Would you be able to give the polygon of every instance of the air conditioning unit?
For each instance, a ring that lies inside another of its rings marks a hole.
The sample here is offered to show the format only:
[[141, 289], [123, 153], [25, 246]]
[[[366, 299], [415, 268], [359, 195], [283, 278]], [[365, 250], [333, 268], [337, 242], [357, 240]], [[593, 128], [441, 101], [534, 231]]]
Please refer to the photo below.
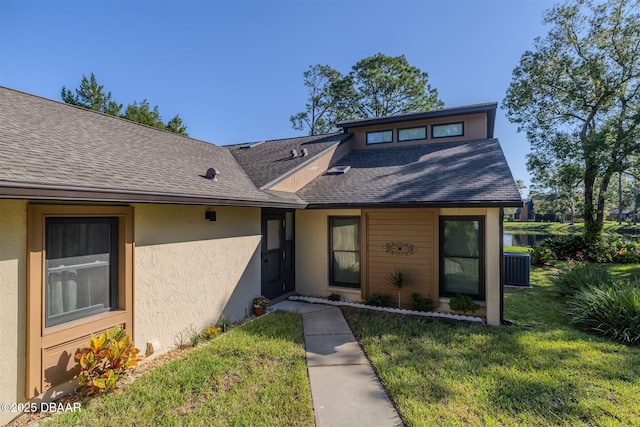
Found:
[[503, 254], [504, 276], [504, 285], [526, 286], [530, 286], [530, 255], [527, 253], [518, 253], [506, 252]]

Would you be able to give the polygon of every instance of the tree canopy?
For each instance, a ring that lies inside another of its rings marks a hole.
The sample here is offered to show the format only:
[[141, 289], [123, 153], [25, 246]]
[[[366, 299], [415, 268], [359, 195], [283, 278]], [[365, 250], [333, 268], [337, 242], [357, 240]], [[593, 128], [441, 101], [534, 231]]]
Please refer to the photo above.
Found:
[[392, 57], [380, 53], [363, 59], [354, 64], [349, 74], [345, 75], [327, 65], [312, 65], [304, 74], [304, 84], [308, 89], [308, 97], [305, 110], [289, 117], [295, 130], [307, 130], [310, 135], [336, 131], [336, 123], [342, 120], [379, 117], [413, 112], [426, 111], [442, 108], [444, 104], [438, 97], [436, 89], [431, 87], [428, 82], [428, 74], [409, 64], [404, 56]]
[[576, 171], [562, 167], [571, 164], [578, 165], [583, 187], [585, 234], [588, 242], [593, 243], [600, 239], [607, 188], [614, 173], [624, 171], [640, 153], [640, 20], [637, 0], [616, 0], [604, 3], [596, 3], [590, 0], [573, 0], [547, 11], [544, 22], [552, 27], [546, 37], [535, 39], [534, 50], [523, 53], [519, 65], [514, 69], [512, 80], [503, 103], [510, 121], [518, 124], [520, 130], [526, 132], [531, 148], [527, 165], [535, 180], [544, 182], [550, 169]]
[[80, 86], [75, 90], [75, 94], [70, 90], [63, 86], [61, 90], [61, 99], [66, 103], [101, 112], [105, 114], [116, 116], [149, 126], [188, 136], [186, 132], [187, 128], [183, 123], [178, 114], [165, 124], [160, 115], [158, 105], [152, 108], [146, 99], [139, 103], [135, 101], [127, 106], [123, 113], [123, 104], [119, 104], [112, 99], [111, 91], [105, 93], [103, 85], [99, 85], [93, 73], [89, 77], [83, 76]]

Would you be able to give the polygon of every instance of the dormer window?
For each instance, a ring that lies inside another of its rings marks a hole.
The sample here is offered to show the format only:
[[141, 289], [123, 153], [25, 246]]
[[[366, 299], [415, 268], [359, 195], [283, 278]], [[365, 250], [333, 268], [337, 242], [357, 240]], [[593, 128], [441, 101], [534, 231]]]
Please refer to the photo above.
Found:
[[374, 144], [384, 143], [388, 143], [393, 142], [393, 130], [386, 130], [382, 131], [367, 132], [366, 137], [366, 141], [367, 145]]
[[432, 138], [439, 138], [459, 136], [464, 136], [464, 122], [456, 122], [454, 123], [440, 124], [432, 125]]
[[423, 140], [427, 138], [426, 125], [421, 127], [416, 127], [410, 128], [398, 129], [398, 142], [417, 140]]

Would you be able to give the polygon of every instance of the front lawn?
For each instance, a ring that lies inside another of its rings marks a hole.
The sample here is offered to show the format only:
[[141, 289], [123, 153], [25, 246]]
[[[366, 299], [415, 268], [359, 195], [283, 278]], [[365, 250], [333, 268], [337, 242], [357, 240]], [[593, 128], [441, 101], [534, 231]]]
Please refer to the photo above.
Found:
[[[347, 308], [343, 311], [355, 335], [359, 339], [407, 426], [443, 425], [640, 425], [640, 348], [621, 345], [577, 330], [570, 326], [548, 278], [555, 272], [554, 266], [544, 269], [534, 268], [532, 276], [533, 289], [515, 289], [507, 291], [505, 297], [506, 317], [515, 321], [513, 326], [498, 328], [434, 320]], [[622, 276], [630, 271], [621, 271]]]
[[80, 412], [63, 414], [52, 419], [46, 426], [94, 425], [113, 426], [235, 425], [240, 426], [308, 426], [314, 423], [310, 391], [307, 376], [301, 316], [296, 313], [277, 311], [226, 333], [180, 359], [174, 360], [143, 375], [122, 391], [101, 396], [83, 404]]

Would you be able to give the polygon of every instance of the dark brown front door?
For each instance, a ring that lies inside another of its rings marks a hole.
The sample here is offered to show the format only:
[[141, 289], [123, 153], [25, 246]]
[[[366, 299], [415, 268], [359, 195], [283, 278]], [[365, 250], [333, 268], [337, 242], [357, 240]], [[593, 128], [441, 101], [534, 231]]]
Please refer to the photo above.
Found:
[[276, 298], [294, 289], [295, 272], [294, 251], [294, 237], [293, 233], [294, 225], [294, 213], [289, 211], [263, 211], [262, 218], [262, 246], [261, 250], [262, 256], [262, 294], [271, 299]]

